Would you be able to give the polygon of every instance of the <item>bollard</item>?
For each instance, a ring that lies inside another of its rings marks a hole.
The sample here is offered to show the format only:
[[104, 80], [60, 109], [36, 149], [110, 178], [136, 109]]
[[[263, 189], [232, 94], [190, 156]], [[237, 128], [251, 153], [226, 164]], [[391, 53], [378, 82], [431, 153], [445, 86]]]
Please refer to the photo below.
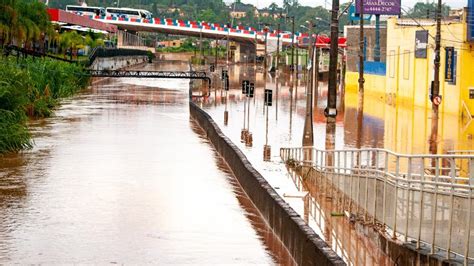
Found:
[[252, 133], [250, 132], [248, 132], [246, 136], [246, 138], [245, 143], [246, 147], [252, 147], [253, 140]]
[[245, 128], [241, 130], [241, 142], [244, 143], [245, 143], [245, 141], [247, 137], [247, 132], [248, 134], [247, 128], [246, 130]]
[[224, 125], [227, 126], [228, 124], [228, 111], [224, 111]]
[[264, 145], [263, 160], [266, 161], [270, 161], [271, 155], [271, 146], [269, 145]]

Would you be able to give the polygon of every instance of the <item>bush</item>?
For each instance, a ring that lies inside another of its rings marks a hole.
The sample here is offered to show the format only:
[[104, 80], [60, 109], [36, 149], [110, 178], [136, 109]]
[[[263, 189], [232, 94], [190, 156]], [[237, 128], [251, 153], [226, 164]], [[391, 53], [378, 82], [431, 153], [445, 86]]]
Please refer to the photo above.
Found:
[[1, 58], [0, 63], [2, 67], [0, 70], [0, 153], [11, 151], [17, 151], [22, 149], [31, 147], [31, 138], [26, 126], [27, 117], [37, 118], [50, 116], [60, 100], [58, 99], [71, 96], [88, 84], [89, 77], [86, 74], [83, 67], [78, 65], [46, 59], [21, 59], [19, 63], [10, 58]]

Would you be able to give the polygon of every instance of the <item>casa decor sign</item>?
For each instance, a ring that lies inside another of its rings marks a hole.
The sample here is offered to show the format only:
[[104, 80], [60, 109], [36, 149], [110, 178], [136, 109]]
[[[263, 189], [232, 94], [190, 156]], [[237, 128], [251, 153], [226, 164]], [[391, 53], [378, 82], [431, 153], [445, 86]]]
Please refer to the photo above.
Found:
[[[397, 15], [397, 16], [401, 14], [401, 0], [362, 0], [363, 2], [364, 7], [363, 8], [363, 13], [365, 14], [384, 15]], [[360, 2], [361, 0], [356, 0], [356, 13], [360, 15]]]

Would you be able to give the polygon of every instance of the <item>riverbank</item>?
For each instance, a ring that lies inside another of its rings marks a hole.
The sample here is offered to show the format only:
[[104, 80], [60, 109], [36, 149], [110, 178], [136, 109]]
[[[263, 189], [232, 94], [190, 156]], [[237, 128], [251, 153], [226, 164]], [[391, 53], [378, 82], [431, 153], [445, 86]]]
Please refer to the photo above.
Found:
[[80, 90], [86, 87], [90, 78], [86, 75], [84, 67], [79, 65], [49, 59], [27, 58], [17, 59], [10, 57], [0, 59], [0, 63], [2, 67], [0, 71], [0, 154], [8, 152], [13, 152], [32, 147], [32, 142], [31, 135], [28, 129], [27, 124], [28, 119], [34, 119], [48, 117], [54, 112], [54, 108], [59, 105], [60, 99], [72, 96]]

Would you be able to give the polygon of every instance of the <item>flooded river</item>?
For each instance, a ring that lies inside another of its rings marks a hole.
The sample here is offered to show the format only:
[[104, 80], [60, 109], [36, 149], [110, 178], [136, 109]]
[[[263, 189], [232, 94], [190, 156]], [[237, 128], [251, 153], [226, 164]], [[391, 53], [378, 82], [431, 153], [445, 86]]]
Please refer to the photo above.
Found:
[[[90, 90], [65, 102], [52, 118], [33, 122], [31, 126], [34, 132], [35, 148], [20, 154], [7, 155], [0, 158], [0, 263], [34, 263], [61, 264], [65, 263], [202, 264], [290, 264], [291, 261], [264, 223], [241, 189], [227, 166], [213, 149], [197, 125], [189, 119], [188, 94], [189, 80], [162, 80], [114, 79], [96, 83]], [[162, 69], [184, 69], [186, 64], [170, 64], [158, 66]]]

